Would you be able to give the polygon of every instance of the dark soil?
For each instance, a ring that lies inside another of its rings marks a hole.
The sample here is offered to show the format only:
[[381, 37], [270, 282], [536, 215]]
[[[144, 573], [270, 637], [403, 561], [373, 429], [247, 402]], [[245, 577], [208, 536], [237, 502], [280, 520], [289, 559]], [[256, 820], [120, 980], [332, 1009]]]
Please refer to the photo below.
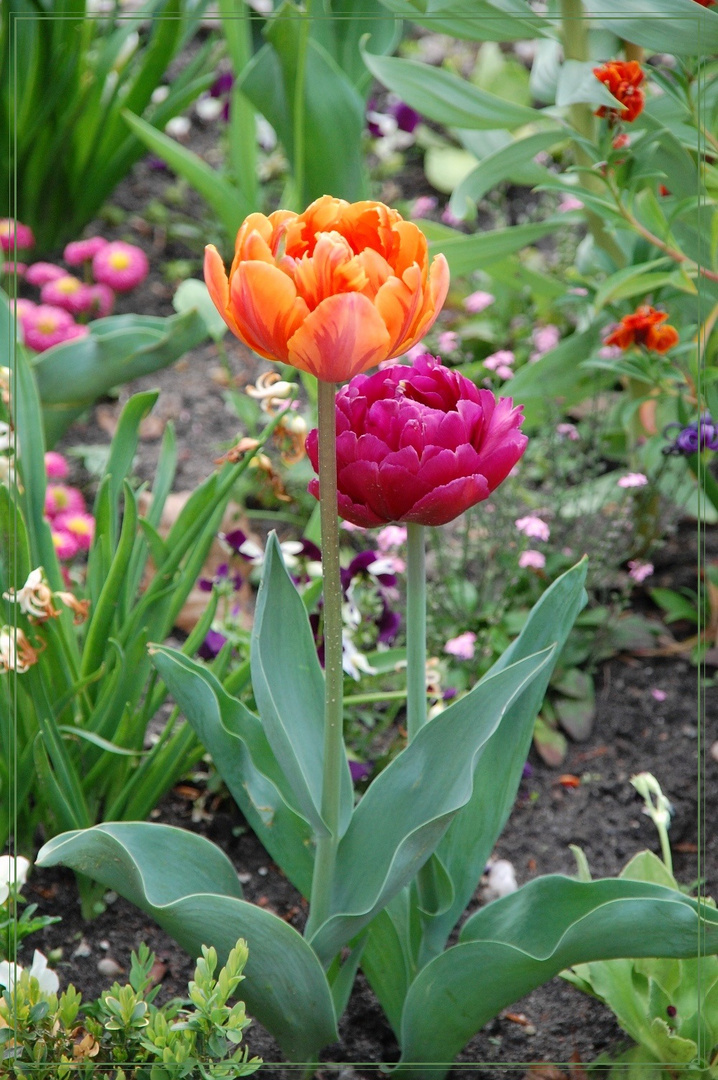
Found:
[[[533, 774], [522, 791], [495, 854], [512, 862], [520, 885], [541, 874], [576, 872], [569, 844], [582, 846], [594, 876], [613, 876], [643, 847], [658, 851], [657, 835], [628, 779], [644, 769], [654, 773], [676, 808], [671, 830], [677, 880], [688, 885], [703, 874], [707, 893], [718, 894], [718, 762], [706, 751], [718, 741], [714, 688], [702, 690], [697, 670], [681, 655], [639, 657], [626, 655], [604, 664], [597, 676], [598, 709], [593, 734], [584, 744], [572, 744], [562, 770], [581, 779], [578, 788], [563, 787], [559, 774], [532, 755]], [[195, 964], [148, 917], [120, 898], [110, 898], [105, 913], [91, 923], [82, 922], [73, 876], [65, 870], [34, 870], [24, 893], [43, 913], [62, 916], [62, 921], [30, 939], [41, 951], [64, 950], [58, 969], [63, 987], [72, 982], [88, 1001], [110, 985], [115, 977], [98, 972], [98, 961], [110, 958], [119, 966], [117, 979], [130, 970], [130, 952], [146, 941], [166, 967], [159, 1001], [184, 994]], [[216, 379], [219, 363], [215, 347], [207, 345], [194, 351], [174, 367], [119, 390], [119, 399], [102, 402], [84, 422], [76, 425], [63, 445], [106, 443], [121, 404], [137, 389], [159, 388], [158, 422], [146, 428], [136, 463], [137, 476], [152, 479], [163, 424], [171, 417], [176, 426], [180, 455], [176, 489], [191, 489], [212, 470], [215, 457], [240, 433], [237, 417], [224, 403], [223, 388]], [[558, 978], [513, 1005], [510, 1013], [526, 1015], [530, 1028], [504, 1014], [490, 1023], [464, 1050], [452, 1074], [453, 1079], [494, 1075], [494, 1066], [513, 1066], [522, 1073], [527, 1062], [568, 1062], [574, 1055], [586, 1063], [622, 1042], [622, 1034], [608, 1010]], [[266, 855], [230, 799], [205, 794], [203, 780], [194, 777], [168, 794], [152, 818], [195, 831], [218, 843], [236, 865], [248, 898], [302, 928], [306, 905]], [[123, 237], [146, 248], [154, 270], [144, 287], [125, 298], [117, 310], [171, 315], [172, 286], [158, 271], [167, 260], [197, 258], [200, 253], [145, 222], [142, 213], [152, 198], [162, 199], [169, 176], [140, 162], [113, 201], [128, 212], [122, 225], [97, 225], [108, 238]], [[324, 1050], [320, 1077], [338, 1072], [343, 1077], [374, 1075], [378, 1063], [397, 1060], [398, 1044], [361, 974], [340, 1027], [341, 1042]], [[695, 581], [697, 554], [694, 525], [688, 525], [664, 548], [653, 584]], [[247, 1039], [251, 1052], [265, 1058], [264, 1071], [280, 1077], [296, 1074], [290, 1067], [270, 1064], [282, 1060], [275, 1042], [259, 1025], [251, 1026]], [[254, 381], [258, 366], [250, 354], [228, 337], [226, 342], [232, 369], [240, 382]], [[202, 151], [214, 147], [214, 134], [195, 123], [192, 145]], [[198, 199], [188, 195], [181, 208], [199, 219], [202, 212]], [[664, 690], [666, 699], [658, 703], [650, 692]]]

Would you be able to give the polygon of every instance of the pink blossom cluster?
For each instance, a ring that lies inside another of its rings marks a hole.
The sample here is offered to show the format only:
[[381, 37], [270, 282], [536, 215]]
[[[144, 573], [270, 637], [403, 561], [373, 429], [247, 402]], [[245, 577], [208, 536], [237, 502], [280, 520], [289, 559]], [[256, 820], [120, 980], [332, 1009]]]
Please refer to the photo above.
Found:
[[72, 560], [80, 551], [88, 551], [94, 538], [95, 518], [87, 512], [84, 497], [78, 489], [63, 482], [67, 479], [69, 472], [68, 463], [61, 454], [51, 451], [45, 454], [45, 468], [48, 482], [46, 489], [44, 515], [50, 526], [53, 542], [58, 558], [62, 561]]
[[[5, 262], [4, 272], [17, 274], [26, 284], [39, 289], [39, 302], [25, 298], [15, 301], [18, 323], [23, 343], [37, 352], [88, 334], [87, 321], [105, 317], [113, 310], [116, 293], [129, 291], [141, 283], [150, 271], [147, 257], [139, 247], [120, 241], [108, 241], [98, 235], [67, 244], [62, 255], [67, 267], [81, 268], [83, 277], [79, 277], [64, 267], [44, 261], [29, 264]], [[34, 245], [32, 230], [20, 223], [0, 220], [0, 243], [7, 254], [16, 246], [26, 251]]]

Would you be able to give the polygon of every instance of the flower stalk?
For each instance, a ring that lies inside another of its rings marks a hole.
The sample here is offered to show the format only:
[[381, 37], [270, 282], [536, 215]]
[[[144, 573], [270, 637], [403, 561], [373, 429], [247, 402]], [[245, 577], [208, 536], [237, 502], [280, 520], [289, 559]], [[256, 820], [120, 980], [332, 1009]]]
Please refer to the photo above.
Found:
[[342, 594], [340, 574], [337, 489], [335, 383], [319, 380], [318, 386], [319, 474], [321, 490], [320, 511], [323, 570], [323, 627], [325, 666], [325, 722], [321, 813], [329, 834], [318, 838], [312, 887], [310, 920], [307, 925], [308, 930], [321, 924], [328, 917], [338, 841], [340, 809], [340, 786], [344, 748], [343, 735], [343, 689]]
[[410, 742], [427, 721], [426, 699], [426, 586], [425, 563], [425, 526], [409, 523], [407, 527], [407, 725], [408, 738]]

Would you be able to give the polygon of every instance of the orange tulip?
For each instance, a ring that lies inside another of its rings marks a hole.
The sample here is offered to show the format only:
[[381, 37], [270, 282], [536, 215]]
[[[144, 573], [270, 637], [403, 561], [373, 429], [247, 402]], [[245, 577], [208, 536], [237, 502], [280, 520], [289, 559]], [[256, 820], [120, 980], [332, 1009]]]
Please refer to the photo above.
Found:
[[379, 363], [405, 353], [429, 331], [443, 304], [449, 287], [449, 268], [443, 255], [437, 255], [429, 265], [426, 237], [416, 226], [380, 202], [365, 201], [353, 203], [323, 195], [300, 214], [280, 209], [267, 216], [253, 212], [239, 228], [229, 278], [220, 255], [212, 244], [206, 247], [204, 273], [210, 295], [231, 331], [260, 356], [292, 365], [328, 382], [343, 382]]

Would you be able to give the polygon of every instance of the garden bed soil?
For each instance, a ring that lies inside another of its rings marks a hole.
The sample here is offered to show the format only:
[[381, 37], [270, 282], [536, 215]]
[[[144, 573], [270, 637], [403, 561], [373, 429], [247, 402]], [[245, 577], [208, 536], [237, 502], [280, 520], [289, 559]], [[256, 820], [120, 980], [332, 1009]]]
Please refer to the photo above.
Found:
[[[706, 892], [718, 895], [718, 763], [709, 751], [718, 740], [714, 687], [705, 690], [685, 654], [647, 656], [622, 655], [604, 664], [597, 673], [597, 713], [593, 733], [585, 743], [572, 743], [561, 769], [550, 768], [532, 754], [533, 773], [525, 783], [494, 855], [512, 861], [519, 885], [541, 874], [576, 872], [570, 844], [582, 846], [594, 876], [614, 876], [635, 853], [647, 847], [659, 851], [656, 833], [628, 779], [644, 769], [655, 774], [676, 809], [670, 832], [677, 880], [686, 885], [704, 875]], [[164, 424], [173, 419], [180, 453], [175, 488], [190, 491], [212, 471], [214, 460], [240, 433], [236, 416], [225, 404], [216, 348], [205, 344], [171, 368], [120, 389], [119, 398], [102, 401], [84, 421], [75, 425], [62, 446], [107, 444], [122, 403], [137, 389], [160, 388], [159, 402], [143, 429], [135, 470], [141, 479], [152, 480]], [[73, 875], [60, 869], [34, 870], [24, 893], [45, 914], [60, 915], [63, 920], [31, 938], [31, 944], [45, 952], [63, 949], [58, 971], [63, 987], [72, 982], [89, 1000], [111, 985], [115, 976], [99, 972], [99, 961], [114, 960], [120, 982], [129, 971], [131, 951], [145, 941], [158, 956], [162, 980], [159, 1001], [184, 994], [195, 964], [151, 919], [121, 898], [110, 899], [105, 912], [92, 923], [82, 922]], [[452, 1071], [453, 1080], [494, 1076], [499, 1066], [523, 1072], [531, 1062], [588, 1062], [621, 1043], [623, 1035], [608, 1010], [558, 978], [514, 1004], [471, 1041]], [[203, 779], [194, 777], [177, 786], [153, 813], [152, 819], [196, 831], [220, 845], [238, 869], [247, 898], [302, 928], [306, 905], [270, 860], [229, 798], [207, 794]], [[122, 299], [117, 310], [170, 315], [173, 287], [159, 271], [169, 261], [198, 255], [145, 221], [142, 212], [152, 198], [160, 199], [169, 176], [139, 163], [112, 201], [126, 211], [125, 222], [113, 228], [98, 224], [104, 235], [141, 244], [150, 256], [152, 271], [145, 285]], [[318, 1076], [374, 1076], [379, 1063], [397, 1060], [398, 1044], [361, 974], [340, 1027], [340, 1042], [324, 1050]], [[697, 557], [696, 525], [688, 523], [663, 548], [652, 585], [695, 584]], [[250, 1051], [265, 1059], [264, 1073], [280, 1077], [297, 1075], [296, 1069], [280, 1064], [282, 1057], [273, 1039], [256, 1023], [246, 1033]], [[227, 337], [228, 360], [239, 384], [252, 382], [263, 368], [241, 345]], [[212, 149], [215, 136], [195, 124], [193, 149]], [[182, 209], [201, 217], [200, 203], [191, 193]], [[562, 774], [579, 778], [578, 787], [564, 786]], [[718, 550], [718, 536], [710, 529], [707, 543]], [[666, 699], [657, 701], [653, 690], [663, 691]]]

